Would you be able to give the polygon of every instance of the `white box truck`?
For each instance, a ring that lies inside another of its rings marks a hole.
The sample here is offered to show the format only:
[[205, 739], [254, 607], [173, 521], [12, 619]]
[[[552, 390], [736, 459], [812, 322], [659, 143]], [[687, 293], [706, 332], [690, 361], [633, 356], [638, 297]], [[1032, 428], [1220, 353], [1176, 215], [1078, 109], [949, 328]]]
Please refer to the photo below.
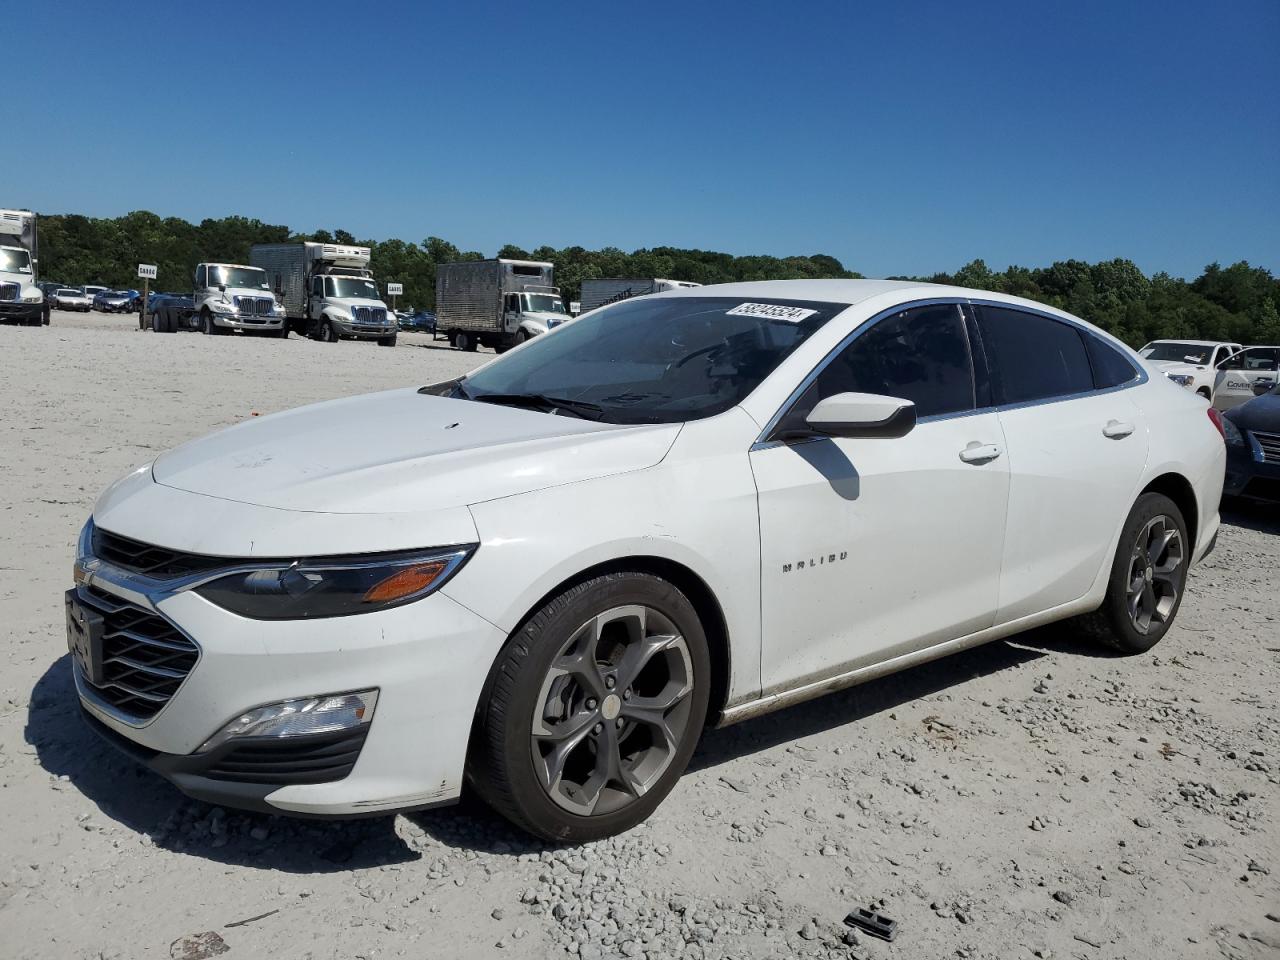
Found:
[[502, 352], [546, 331], [550, 327], [570, 319], [554, 283], [552, 263], [517, 260], [493, 259], [441, 264], [437, 266], [436, 287], [437, 331], [447, 336], [456, 349], [474, 351], [480, 343]]
[[0, 320], [15, 320], [20, 324], [37, 326], [49, 323], [49, 305], [41, 288], [37, 286], [38, 242], [36, 215], [32, 211], [0, 209]]
[[580, 314], [608, 304], [635, 297], [671, 290], [701, 286], [697, 283], [659, 278], [595, 278], [582, 280], [580, 299]]
[[250, 263], [266, 271], [269, 287], [282, 302], [291, 330], [327, 342], [349, 339], [376, 340], [381, 346], [396, 346], [397, 320], [381, 297], [370, 268], [371, 252], [368, 247], [316, 242], [256, 244], [250, 250]]

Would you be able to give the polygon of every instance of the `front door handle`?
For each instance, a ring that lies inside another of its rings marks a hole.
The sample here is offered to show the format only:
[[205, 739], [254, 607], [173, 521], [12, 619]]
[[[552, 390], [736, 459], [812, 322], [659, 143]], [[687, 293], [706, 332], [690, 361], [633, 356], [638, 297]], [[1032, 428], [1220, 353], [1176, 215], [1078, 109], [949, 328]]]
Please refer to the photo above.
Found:
[[1134, 432], [1135, 428], [1134, 424], [1128, 422], [1124, 422], [1113, 419], [1107, 422], [1102, 431], [1107, 438], [1114, 439], [1122, 439], [1129, 436]]
[[964, 449], [960, 451], [959, 456], [962, 461], [972, 464], [982, 464], [998, 458], [1003, 452], [1000, 446], [995, 444], [981, 444], [976, 441], [971, 441]]

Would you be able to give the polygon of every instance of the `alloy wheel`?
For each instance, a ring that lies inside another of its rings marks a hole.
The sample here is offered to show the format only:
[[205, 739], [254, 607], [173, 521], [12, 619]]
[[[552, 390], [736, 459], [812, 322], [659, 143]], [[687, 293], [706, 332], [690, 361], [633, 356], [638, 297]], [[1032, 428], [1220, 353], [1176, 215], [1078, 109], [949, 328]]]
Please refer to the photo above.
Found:
[[1182, 539], [1177, 526], [1170, 517], [1159, 515], [1150, 520], [1138, 534], [1131, 552], [1126, 600], [1129, 617], [1134, 628], [1141, 634], [1146, 634], [1156, 625], [1167, 622], [1177, 605], [1183, 574], [1184, 553]]
[[693, 671], [688, 643], [671, 620], [650, 606], [630, 605], [610, 608], [576, 629], [562, 645], [543, 680], [532, 717], [531, 752], [536, 775], [546, 793], [559, 807], [584, 817], [617, 811], [645, 794], [669, 767], [688, 731], [692, 707]]

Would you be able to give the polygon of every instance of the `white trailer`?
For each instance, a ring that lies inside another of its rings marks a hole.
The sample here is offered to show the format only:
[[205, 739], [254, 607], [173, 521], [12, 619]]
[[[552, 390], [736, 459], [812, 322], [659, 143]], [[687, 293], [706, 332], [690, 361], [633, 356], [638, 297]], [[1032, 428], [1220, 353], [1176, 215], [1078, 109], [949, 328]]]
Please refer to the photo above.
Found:
[[494, 259], [442, 264], [437, 266], [436, 287], [437, 331], [445, 334], [457, 350], [475, 350], [480, 343], [502, 352], [546, 331], [550, 327], [570, 319], [554, 283], [553, 264], [545, 262]]
[[697, 283], [659, 278], [595, 278], [582, 280], [580, 299], [580, 312], [584, 313], [608, 304], [635, 297], [666, 291], [701, 286]]

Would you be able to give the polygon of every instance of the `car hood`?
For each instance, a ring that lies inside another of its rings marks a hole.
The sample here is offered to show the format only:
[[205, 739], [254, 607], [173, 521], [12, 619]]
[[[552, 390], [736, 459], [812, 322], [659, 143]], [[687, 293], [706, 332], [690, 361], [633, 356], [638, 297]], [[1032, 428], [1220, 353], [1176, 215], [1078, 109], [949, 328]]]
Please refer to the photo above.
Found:
[[1203, 371], [1208, 368], [1204, 365], [1199, 365], [1180, 360], [1158, 361], [1144, 359], [1145, 363], [1150, 367], [1162, 373], [1183, 373], [1192, 374], [1198, 371]]
[[652, 466], [662, 460], [680, 430], [677, 424], [620, 426], [514, 408], [421, 394], [410, 388], [321, 403], [249, 421], [184, 445], [159, 457], [151, 469], [158, 484], [194, 493], [279, 509], [329, 513], [405, 513], [470, 504]]
[[1249, 430], [1280, 433], [1280, 394], [1273, 392], [1258, 396], [1228, 411], [1224, 415], [1240, 428]]
[[369, 298], [338, 298], [326, 298], [326, 303], [333, 306], [356, 307], [365, 307], [387, 309], [386, 305], [383, 301]]

